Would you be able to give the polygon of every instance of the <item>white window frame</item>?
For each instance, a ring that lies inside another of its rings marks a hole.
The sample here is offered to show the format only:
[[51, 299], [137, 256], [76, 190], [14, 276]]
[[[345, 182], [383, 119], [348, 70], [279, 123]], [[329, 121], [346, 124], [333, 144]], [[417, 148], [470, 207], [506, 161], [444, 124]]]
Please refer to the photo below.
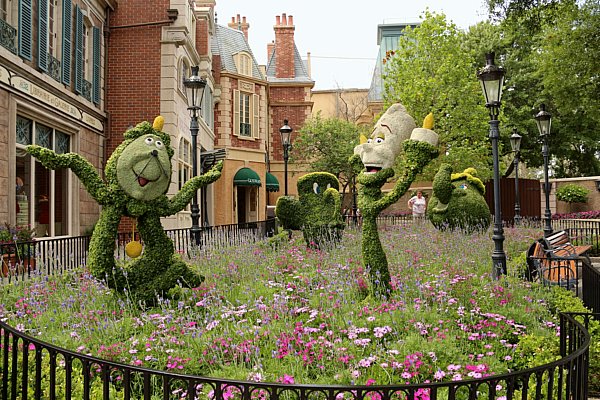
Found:
[[[177, 169], [178, 183], [178, 189], [181, 190], [183, 186], [188, 180], [192, 178], [192, 149], [191, 144], [185, 137], [181, 137], [179, 141], [178, 154], [178, 165]], [[188, 204], [185, 209], [186, 211], [190, 211], [190, 205]]]
[[[248, 139], [256, 139], [260, 138], [260, 113], [260, 97], [259, 95], [242, 90], [235, 89], [233, 96], [234, 103], [233, 108], [233, 134], [239, 138]], [[248, 124], [248, 131], [242, 133], [242, 123]]]
[[60, 28], [62, 27], [62, 2], [58, 0], [48, 0], [48, 47], [47, 52], [55, 58], [60, 59], [61, 51], [61, 43], [62, 33], [59, 37]]

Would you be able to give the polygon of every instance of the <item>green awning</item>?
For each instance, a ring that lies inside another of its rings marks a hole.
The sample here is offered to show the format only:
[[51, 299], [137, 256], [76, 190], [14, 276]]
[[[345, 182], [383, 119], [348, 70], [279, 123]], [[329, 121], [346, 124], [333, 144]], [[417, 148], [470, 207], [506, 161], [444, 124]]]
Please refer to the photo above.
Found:
[[242, 168], [235, 174], [234, 179], [234, 185], [243, 186], [261, 186], [261, 180], [256, 172], [249, 168]]
[[279, 190], [279, 183], [277, 178], [272, 174], [268, 172], [266, 174], [266, 190], [270, 192], [278, 192]]

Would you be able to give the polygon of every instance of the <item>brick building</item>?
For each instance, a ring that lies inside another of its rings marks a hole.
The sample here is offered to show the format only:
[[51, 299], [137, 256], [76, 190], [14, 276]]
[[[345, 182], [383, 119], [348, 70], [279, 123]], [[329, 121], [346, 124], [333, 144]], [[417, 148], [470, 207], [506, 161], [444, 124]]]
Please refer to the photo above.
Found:
[[0, 192], [0, 223], [28, 225], [35, 229], [38, 237], [76, 235], [83, 233], [96, 222], [100, 209], [70, 170], [49, 171], [24, 151], [26, 145], [35, 144], [52, 149], [59, 153], [78, 152], [100, 171], [103, 165], [105, 141], [104, 132], [107, 120], [105, 93], [106, 62], [105, 31], [110, 11], [116, 8], [116, 0], [62, 0], [58, 1], [38, 0], [7, 1], [0, 0], [0, 29], [2, 33], [0, 40], [0, 186], [6, 188]]
[[[284, 15], [277, 16], [274, 28], [275, 40], [267, 46], [269, 61], [267, 66], [258, 66], [248, 42], [250, 24], [245, 17], [233, 17], [226, 27], [216, 25], [216, 38], [213, 44], [213, 70], [220, 97], [215, 110], [215, 148], [226, 148], [227, 157], [221, 179], [213, 185], [218, 204], [216, 208], [214, 225], [262, 220], [266, 218], [267, 205], [274, 205], [279, 195], [283, 194], [284, 171], [282, 147], [279, 132], [284, 120], [288, 120], [290, 126], [301, 126], [311, 111], [310, 93], [314, 83], [310, 78], [306, 64], [302, 61], [295, 43], [293, 17]], [[289, 194], [295, 193], [297, 176], [289, 172]]]
[[[142, 121], [151, 121], [160, 114], [165, 118], [164, 132], [170, 135], [175, 154], [172, 161], [173, 174], [168, 196], [173, 196], [192, 174], [192, 141], [189, 128], [191, 119], [187, 109], [188, 103], [183, 81], [190, 76], [192, 66], [200, 66], [199, 75], [207, 80], [199, 122], [198, 145], [200, 151], [212, 150], [214, 142], [213, 121], [213, 108], [215, 100], [215, 83], [211, 72], [212, 62], [210, 43], [214, 34], [214, 1], [159, 0], [150, 2], [141, 0], [119, 1], [118, 7], [109, 15], [107, 60], [109, 68], [107, 83], [107, 111], [110, 117], [107, 129], [107, 154], [111, 153], [122, 140], [122, 135], [128, 128]], [[189, 207], [185, 210], [162, 221], [165, 228], [191, 227], [191, 212]], [[207, 204], [208, 216], [212, 208], [212, 194], [209, 188]], [[122, 229], [126, 229], [128, 223], [122, 223]]]

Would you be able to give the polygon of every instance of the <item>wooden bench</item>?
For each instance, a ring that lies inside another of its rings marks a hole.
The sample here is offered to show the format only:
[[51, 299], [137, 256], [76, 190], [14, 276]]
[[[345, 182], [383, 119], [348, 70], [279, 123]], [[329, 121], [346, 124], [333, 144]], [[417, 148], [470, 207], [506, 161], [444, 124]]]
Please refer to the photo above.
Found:
[[557, 285], [570, 289], [575, 289], [578, 293], [579, 267], [579, 263], [584, 263], [592, 265], [587, 253], [591, 248], [591, 246], [572, 246], [570, 237], [568, 231], [559, 231], [536, 241], [531, 245], [527, 253], [528, 273], [527, 278], [532, 281], [537, 280], [548, 286]]

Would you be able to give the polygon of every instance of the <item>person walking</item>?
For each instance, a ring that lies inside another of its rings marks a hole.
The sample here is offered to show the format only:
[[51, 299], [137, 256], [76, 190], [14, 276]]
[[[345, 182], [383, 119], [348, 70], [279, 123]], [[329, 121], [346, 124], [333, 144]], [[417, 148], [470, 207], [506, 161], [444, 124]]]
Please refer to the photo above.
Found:
[[425, 215], [426, 207], [427, 205], [425, 197], [423, 195], [422, 191], [417, 191], [417, 194], [409, 199], [408, 206], [412, 211], [413, 218], [423, 218]]

